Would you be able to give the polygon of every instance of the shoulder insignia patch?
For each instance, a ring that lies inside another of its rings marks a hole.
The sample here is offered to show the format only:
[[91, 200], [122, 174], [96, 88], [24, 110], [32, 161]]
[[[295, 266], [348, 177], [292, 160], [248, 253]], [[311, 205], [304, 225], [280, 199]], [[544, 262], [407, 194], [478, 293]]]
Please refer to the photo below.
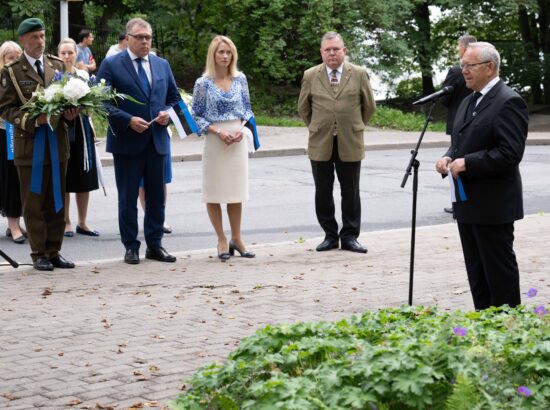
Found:
[[7, 81], [6, 77], [2, 77], [1, 82], [2, 87], [5, 87], [3, 88], [7, 87]]
[[55, 55], [50, 54], [46, 54], [46, 56], [50, 59], [51, 59], [63, 62], [63, 60], [57, 56]]

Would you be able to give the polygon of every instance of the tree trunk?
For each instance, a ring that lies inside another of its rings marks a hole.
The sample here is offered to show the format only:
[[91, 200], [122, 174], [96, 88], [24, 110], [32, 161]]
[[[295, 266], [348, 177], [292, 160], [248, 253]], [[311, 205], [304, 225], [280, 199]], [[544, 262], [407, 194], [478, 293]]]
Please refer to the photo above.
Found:
[[539, 6], [539, 22], [540, 38], [542, 46], [543, 58], [543, 71], [544, 103], [550, 104], [550, 0], [538, 0]]
[[531, 95], [532, 102], [535, 104], [541, 104], [543, 100], [539, 57], [540, 48], [536, 39], [536, 33], [532, 32], [531, 16], [529, 15], [525, 6], [520, 6], [518, 12], [519, 27], [527, 64], [531, 73], [530, 77]]
[[420, 66], [422, 78], [422, 92], [424, 96], [434, 92], [432, 62], [433, 58], [432, 54], [433, 50], [431, 42], [431, 23], [429, 17], [429, 13], [428, 2], [426, 1], [416, 5], [413, 12], [413, 17], [416, 23], [418, 30], [415, 42], [416, 42], [417, 58]]

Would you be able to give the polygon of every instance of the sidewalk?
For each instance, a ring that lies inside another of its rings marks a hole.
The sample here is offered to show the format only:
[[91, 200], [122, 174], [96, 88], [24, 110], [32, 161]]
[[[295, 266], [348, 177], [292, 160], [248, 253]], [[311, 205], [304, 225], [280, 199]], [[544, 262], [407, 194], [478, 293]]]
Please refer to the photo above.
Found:
[[[258, 127], [258, 132], [260, 136], [261, 148], [251, 156], [256, 158], [263, 157], [298, 155], [303, 155], [307, 153], [308, 132], [306, 127]], [[364, 134], [366, 150], [412, 149], [416, 146], [420, 132], [404, 132], [392, 130], [380, 130], [369, 127]], [[172, 139], [172, 162], [189, 161], [201, 161], [203, 144], [202, 138], [192, 135], [182, 140], [176, 134]], [[442, 148], [442, 153], [450, 144], [450, 138], [442, 132], [426, 132], [421, 145], [421, 149], [430, 148]], [[550, 132], [529, 132], [527, 141], [527, 145], [550, 145]], [[104, 152], [106, 148], [104, 138], [98, 148], [103, 165], [112, 165], [112, 154]], [[543, 120], [538, 120], [537, 124], [546, 124]], [[550, 116], [540, 116], [549, 118]]]
[[[69, 407], [91, 409], [109, 405], [124, 409], [139, 403], [150, 406], [174, 398], [184, 387], [183, 382], [201, 366], [214, 361], [221, 361], [238, 345], [239, 340], [267, 324], [308, 320], [337, 320], [370, 309], [401, 305], [407, 302], [409, 270], [410, 229], [368, 232], [359, 239], [370, 249], [367, 255], [337, 250], [321, 253], [313, 251], [320, 239], [297, 243], [271, 244], [252, 246], [257, 255], [256, 259], [234, 258], [222, 264], [211, 251], [180, 252], [176, 264], [166, 264], [145, 260], [139, 265], [126, 265], [120, 260], [80, 264], [73, 270], [56, 270], [52, 273], [40, 273], [28, 267], [0, 271], [0, 408], [27, 409], [37, 406], [54, 409]], [[443, 309], [473, 309], [456, 226], [447, 224], [417, 228], [414, 303], [436, 305]], [[531, 287], [538, 288], [538, 296], [523, 301], [528, 304], [550, 304], [549, 254], [546, 250], [550, 241], [550, 215], [532, 215], [516, 223], [516, 250], [520, 267], [523, 294]]]

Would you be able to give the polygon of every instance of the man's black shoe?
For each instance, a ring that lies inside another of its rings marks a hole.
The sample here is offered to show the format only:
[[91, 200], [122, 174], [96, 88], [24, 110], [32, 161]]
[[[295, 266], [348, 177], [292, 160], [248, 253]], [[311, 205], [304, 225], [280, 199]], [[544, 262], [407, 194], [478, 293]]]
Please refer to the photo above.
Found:
[[39, 256], [33, 263], [33, 265], [34, 269], [42, 271], [52, 271], [54, 268], [53, 264], [45, 257], [43, 256]]
[[316, 247], [316, 251], [322, 252], [323, 251], [328, 251], [333, 249], [337, 249], [339, 245], [338, 240], [337, 240], [326, 238], [323, 242]]
[[140, 263], [139, 254], [138, 250], [131, 249], [127, 249], [124, 258], [124, 262], [128, 264], [138, 264]]
[[367, 253], [367, 249], [360, 244], [356, 239], [348, 239], [350, 240], [342, 241], [341, 249], [359, 253]]
[[444, 210], [444, 212], [451, 214], [453, 214], [453, 208], [451, 207], [445, 207]]
[[60, 255], [58, 254], [57, 256], [50, 258], [50, 261], [52, 265], [56, 268], [63, 268], [67, 269], [74, 268], [75, 264], [71, 261], [69, 261], [64, 258]]
[[176, 261], [176, 257], [168, 253], [163, 247], [158, 247], [160, 248], [152, 249], [148, 248], [147, 247], [145, 256], [147, 259], [151, 259], [163, 262], [174, 262]]

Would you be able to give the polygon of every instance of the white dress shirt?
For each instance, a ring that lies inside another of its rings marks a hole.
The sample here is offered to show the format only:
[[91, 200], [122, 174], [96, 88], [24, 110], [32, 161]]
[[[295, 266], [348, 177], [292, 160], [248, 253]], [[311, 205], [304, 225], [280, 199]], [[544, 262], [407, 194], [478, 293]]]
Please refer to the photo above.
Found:
[[[149, 55], [142, 57], [142, 61], [141, 63], [143, 67], [147, 77], [150, 85], [152, 84], [152, 79], [151, 68], [149, 62]], [[138, 64], [135, 60], [139, 57], [132, 52], [128, 47], [127, 51], [131, 59], [135, 69], [139, 76], [138, 68]]]

